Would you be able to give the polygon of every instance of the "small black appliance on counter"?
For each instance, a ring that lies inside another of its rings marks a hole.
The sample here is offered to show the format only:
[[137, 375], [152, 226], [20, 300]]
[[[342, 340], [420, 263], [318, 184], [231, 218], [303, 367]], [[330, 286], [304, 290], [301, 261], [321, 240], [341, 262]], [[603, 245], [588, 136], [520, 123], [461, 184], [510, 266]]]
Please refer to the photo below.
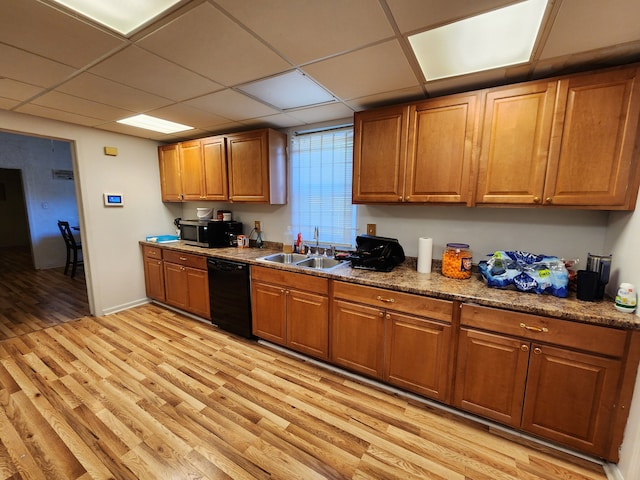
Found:
[[236, 240], [237, 235], [243, 234], [243, 223], [235, 221], [188, 220], [180, 220], [180, 239], [189, 245], [211, 248], [235, 247], [237, 245]]
[[356, 251], [346, 258], [351, 261], [352, 268], [373, 270], [376, 271], [389, 272], [397, 265], [403, 262], [405, 258], [403, 249], [396, 239], [384, 237], [368, 235], [360, 235], [356, 237]]

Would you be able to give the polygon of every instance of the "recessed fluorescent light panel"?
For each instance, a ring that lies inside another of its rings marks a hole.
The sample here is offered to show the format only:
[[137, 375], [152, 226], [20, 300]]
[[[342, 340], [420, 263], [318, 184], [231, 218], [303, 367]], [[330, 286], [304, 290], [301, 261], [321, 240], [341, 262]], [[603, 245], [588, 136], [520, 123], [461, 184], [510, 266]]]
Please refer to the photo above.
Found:
[[290, 72], [254, 82], [237, 87], [237, 89], [251, 96], [282, 110], [292, 109], [336, 101], [334, 97], [312, 80], [299, 71], [295, 70]]
[[529, 61], [547, 5], [547, 0], [527, 0], [503, 8], [410, 36], [409, 40], [427, 81], [445, 78], [512, 65]]
[[181, 1], [180, 0], [66, 0], [52, 0], [57, 3], [65, 6], [125, 36]]
[[119, 120], [116, 122], [123, 124], [167, 134], [185, 131], [193, 129], [194, 127], [184, 125], [150, 116], [143, 114], [133, 116]]

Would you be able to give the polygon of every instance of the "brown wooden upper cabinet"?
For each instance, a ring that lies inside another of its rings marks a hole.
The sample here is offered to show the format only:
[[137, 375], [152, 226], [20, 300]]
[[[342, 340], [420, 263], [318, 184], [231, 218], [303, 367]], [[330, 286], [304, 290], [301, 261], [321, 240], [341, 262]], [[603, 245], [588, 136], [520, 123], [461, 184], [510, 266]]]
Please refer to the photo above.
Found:
[[281, 204], [287, 204], [287, 188], [286, 135], [273, 129], [262, 129], [258, 130], [227, 135], [228, 147], [229, 200], [233, 202], [243, 202]]
[[182, 202], [182, 192], [181, 173], [179, 151], [179, 144], [171, 144], [158, 147], [159, 164], [162, 199], [163, 202]]
[[428, 203], [495, 206], [534, 206], [618, 210], [634, 210], [640, 181], [640, 171], [634, 151], [638, 142], [638, 120], [640, 113], [640, 83], [637, 77], [638, 65], [535, 81], [431, 99], [419, 102], [359, 112], [354, 115], [354, 148], [353, 203]]
[[638, 188], [637, 160], [633, 156], [637, 135], [640, 95], [636, 67], [632, 67], [489, 90], [486, 94], [476, 197], [476, 204], [529, 205], [560, 206], [599, 209], [634, 209]]
[[226, 140], [224, 136], [213, 136], [159, 147], [159, 154], [162, 200], [166, 202], [175, 202], [205, 200], [211, 200], [224, 201], [228, 200], [228, 191], [226, 155]]
[[511, 204], [540, 204], [543, 196], [547, 162], [552, 129], [557, 88], [557, 81], [546, 81], [522, 85], [493, 89], [486, 93], [485, 100], [476, 196], [476, 203]]
[[164, 202], [198, 201], [202, 200], [283, 204], [287, 202], [286, 135], [270, 129], [261, 130], [209, 137], [159, 147], [159, 156], [162, 196]]
[[419, 103], [356, 113], [354, 119], [355, 144], [354, 149], [353, 203], [443, 203], [466, 204], [470, 201], [473, 148], [476, 134], [478, 94], [465, 94], [427, 100]]

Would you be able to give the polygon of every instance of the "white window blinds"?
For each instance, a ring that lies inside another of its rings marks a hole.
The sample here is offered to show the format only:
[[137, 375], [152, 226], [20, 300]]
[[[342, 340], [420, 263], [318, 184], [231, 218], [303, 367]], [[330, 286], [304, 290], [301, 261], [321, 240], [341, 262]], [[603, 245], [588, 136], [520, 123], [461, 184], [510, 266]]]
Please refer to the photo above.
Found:
[[343, 246], [350, 246], [354, 245], [357, 223], [357, 208], [351, 203], [352, 181], [353, 128], [349, 127], [292, 135], [291, 160], [291, 182], [292, 226], [294, 233], [301, 232], [305, 242], [313, 242], [314, 227], [318, 226], [320, 243]]

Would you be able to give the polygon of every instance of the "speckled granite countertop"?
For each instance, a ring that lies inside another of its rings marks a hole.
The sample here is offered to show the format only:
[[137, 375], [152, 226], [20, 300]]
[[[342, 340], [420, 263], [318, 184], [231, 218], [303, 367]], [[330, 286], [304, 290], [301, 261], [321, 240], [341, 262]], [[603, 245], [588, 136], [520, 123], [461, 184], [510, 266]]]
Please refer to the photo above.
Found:
[[504, 290], [487, 287], [480, 275], [475, 272], [469, 280], [458, 280], [445, 277], [435, 270], [430, 274], [417, 273], [415, 258], [409, 258], [390, 272], [377, 272], [352, 268], [347, 264], [327, 272], [261, 261], [258, 258], [281, 251], [271, 248], [258, 249], [252, 248], [234, 248], [206, 249], [186, 245], [181, 242], [162, 244], [140, 241], [143, 244], [219, 258], [241, 261], [246, 263], [308, 274], [365, 285], [390, 289], [438, 298], [458, 301], [569, 320], [628, 329], [640, 329], [640, 317], [634, 314], [624, 313], [615, 310], [612, 298], [596, 302], [588, 302], [577, 300], [574, 292], [564, 299], [551, 296], [520, 292], [513, 290]]

